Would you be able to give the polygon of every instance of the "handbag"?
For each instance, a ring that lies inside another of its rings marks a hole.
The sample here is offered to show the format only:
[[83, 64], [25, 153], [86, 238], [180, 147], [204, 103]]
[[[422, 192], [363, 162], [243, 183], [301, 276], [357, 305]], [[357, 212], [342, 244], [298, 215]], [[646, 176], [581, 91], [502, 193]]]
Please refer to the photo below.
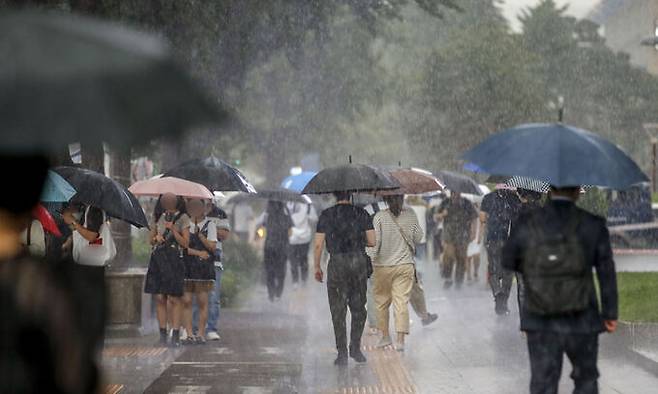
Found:
[[[73, 244], [72, 251], [72, 256], [75, 262], [82, 265], [97, 266], [105, 266], [110, 261], [116, 257], [116, 246], [114, 242], [109, 224], [106, 220], [105, 214], [103, 214], [103, 223], [99, 231], [99, 235], [97, 239], [91, 242], [86, 239], [76, 231], [73, 232], [72, 237]], [[85, 219], [88, 211], [88, 207], [85, 213]]]

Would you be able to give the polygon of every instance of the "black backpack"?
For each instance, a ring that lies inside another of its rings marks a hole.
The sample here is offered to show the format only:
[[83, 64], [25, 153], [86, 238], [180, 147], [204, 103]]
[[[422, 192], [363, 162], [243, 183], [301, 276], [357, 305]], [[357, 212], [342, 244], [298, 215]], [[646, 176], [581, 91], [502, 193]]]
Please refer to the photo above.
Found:
[[569, 221], [559, 233], [548, 233], [535, 215], [530, 221], [529, 246], [525, 253], [522, 265], [523, 279], [525, 288], [524, 307], [530, 313], [546, 316], [571, 314], [584, 311], [589, 305], [594, 287], [592, 269], [586, 261], [582, 246], [577, 235], [577, 230], [581, 220], [581, 213], [575, 209]]

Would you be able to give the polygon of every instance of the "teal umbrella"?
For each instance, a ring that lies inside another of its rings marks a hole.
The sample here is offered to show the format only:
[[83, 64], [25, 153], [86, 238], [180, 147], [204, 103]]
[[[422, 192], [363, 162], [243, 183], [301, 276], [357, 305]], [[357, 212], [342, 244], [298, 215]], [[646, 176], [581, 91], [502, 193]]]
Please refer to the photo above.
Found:
[[49, 169], [48, 174], [42, 193], [40, 200], [44, 202], [68, 202], [77, 192], [62, 176]]

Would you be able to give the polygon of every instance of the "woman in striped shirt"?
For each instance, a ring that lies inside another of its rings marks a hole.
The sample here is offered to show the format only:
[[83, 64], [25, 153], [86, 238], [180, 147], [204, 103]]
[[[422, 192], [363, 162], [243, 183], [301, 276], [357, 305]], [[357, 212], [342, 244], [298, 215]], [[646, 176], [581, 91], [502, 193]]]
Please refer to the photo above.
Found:
[[377, 346], [382, 349], [393, 344], [389, 332], [389, 308], [392, 302], [394, 308], [394, 317], [397, 336], [396, 346], [397, 351], [404, 351], [404, 339], [409, 331], [409, 314], [408, 310], [409, 296], [415, 280], [415, 264], [414, 259], [415, 245], [421, 241], [423, 234], [415, 214], [411, 209], [403, 208], [404, 195], [395, 195], [383, 197], [389, 208], [378, 212], [373, 219], [373, 223], [376, 235], [376, 245], [371, 251], [373, 262], [374, 297], [377, 309], [377, 322], [382, 333], [382, 337]]

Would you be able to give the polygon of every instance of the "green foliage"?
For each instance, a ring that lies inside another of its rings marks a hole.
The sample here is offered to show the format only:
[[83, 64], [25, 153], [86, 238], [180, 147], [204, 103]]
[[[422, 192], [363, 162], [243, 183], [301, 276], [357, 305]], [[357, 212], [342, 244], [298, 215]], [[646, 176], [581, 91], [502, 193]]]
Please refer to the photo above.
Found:
[[248, 243], [234, 240], [228, 240], [223, 243], [223, 259], [224, 271], [222, 276], [221, 289], [221, 301], [224, 306], [231, 306], [239, 302], [241, 294], [246, 294], [252, 286], [258, 285], [262, 268], [261, 260], [255, 250]]
[[146, 268], [149, 262], [152, 249], [148, 239], [149, 235], [147, 231], [143, 231], [136, 236], [132, 236], [132, 248], [133, 258], [135, 262], [135, 267], [141, 267]]
[[623, 272], [617, 274], [618, 281], [619, 301], [619, 312], [620, 320], [642, 322], [658, 322], [658, 272]]

